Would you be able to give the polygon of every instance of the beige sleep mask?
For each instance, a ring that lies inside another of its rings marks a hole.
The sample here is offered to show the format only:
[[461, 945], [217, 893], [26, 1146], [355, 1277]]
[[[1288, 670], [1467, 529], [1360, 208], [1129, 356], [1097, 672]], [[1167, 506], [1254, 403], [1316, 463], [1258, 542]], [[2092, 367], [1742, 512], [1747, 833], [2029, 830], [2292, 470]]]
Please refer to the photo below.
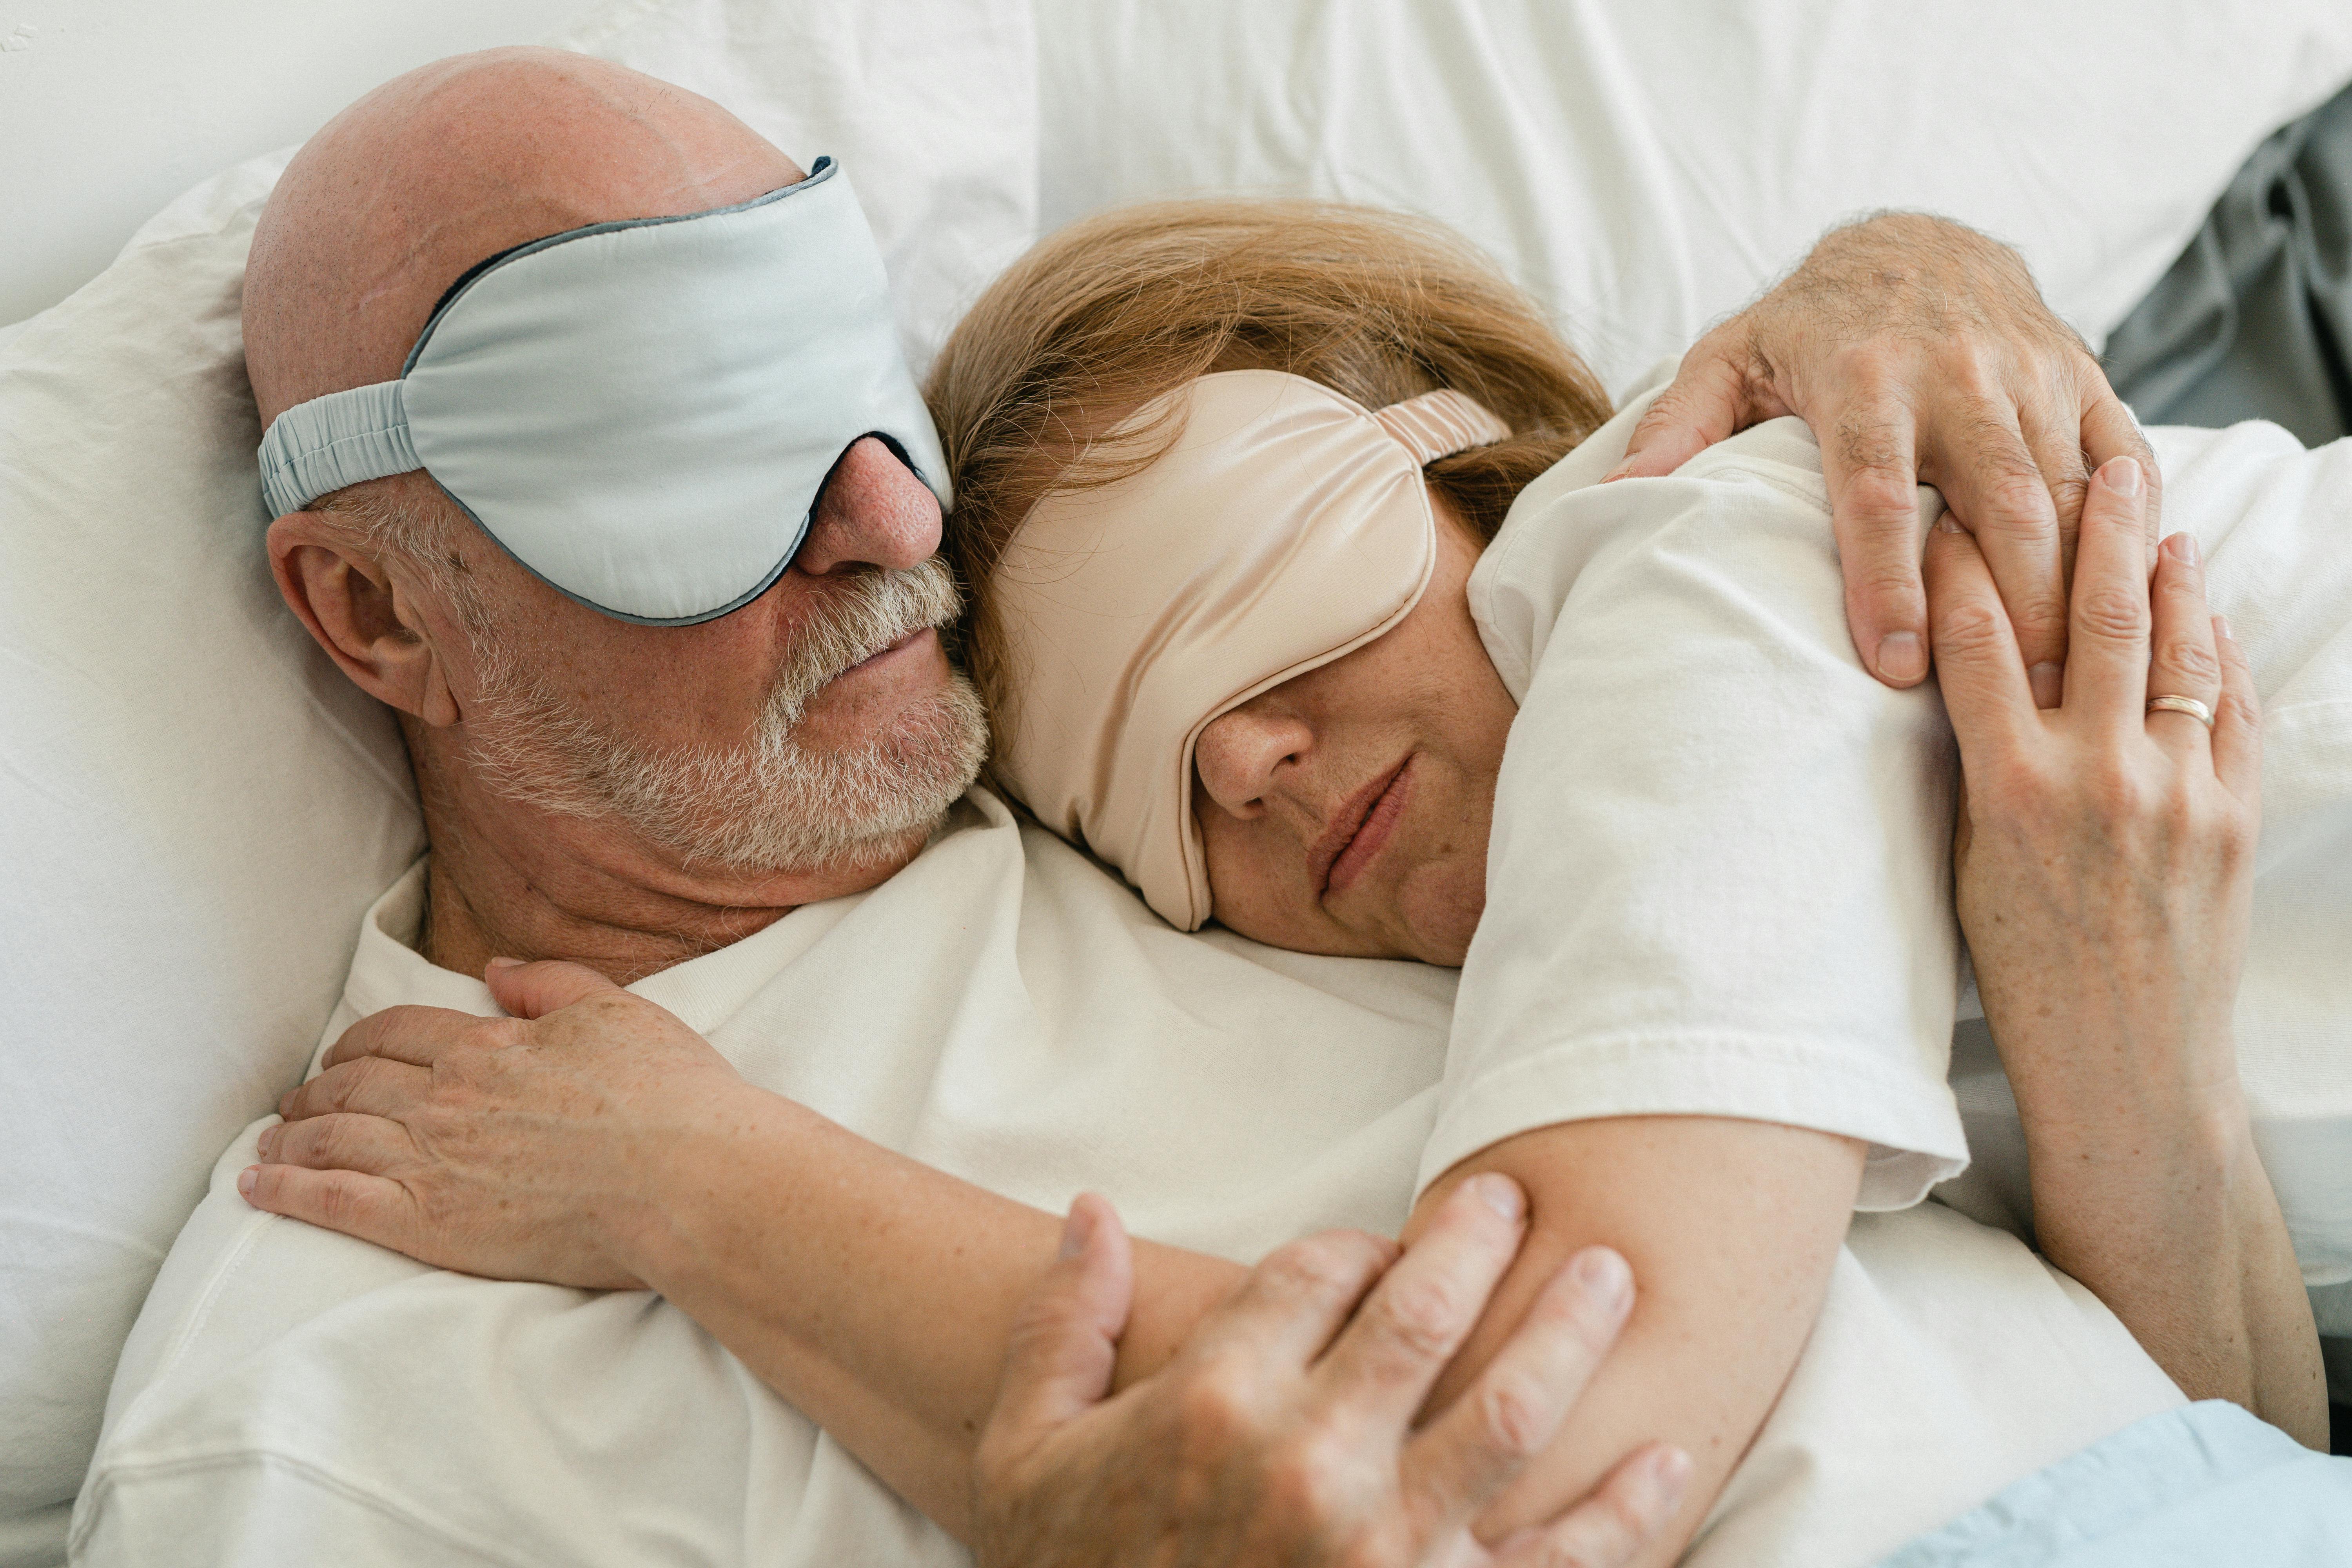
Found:
[[1442, 390], [1373, 412], [1318, 383], [1284, 373], [1251, 370], [1208, 374], [1143, 407], [1107, 440], [1168, 424], [1181, 434], [1143, 470], [1104, 486], [1051, 494], [1027, 516], [994, 569], [989, 593], [1011, 698], [1001, 716], [996, 779], [1047, 825], [1116, 866], [1161, 916], [1186, 931], [1202, 926], [1212, 911], [1204, 854], [1192, 809], [1194, 742], [1208, 722], [1265, 690], [1362, 647], [1397, 625], [1421, 598], [1434, 565], [1437, 523], [1422, 470], [1429, 461], [1510, 437], [1503, 422], [1464, 395]]

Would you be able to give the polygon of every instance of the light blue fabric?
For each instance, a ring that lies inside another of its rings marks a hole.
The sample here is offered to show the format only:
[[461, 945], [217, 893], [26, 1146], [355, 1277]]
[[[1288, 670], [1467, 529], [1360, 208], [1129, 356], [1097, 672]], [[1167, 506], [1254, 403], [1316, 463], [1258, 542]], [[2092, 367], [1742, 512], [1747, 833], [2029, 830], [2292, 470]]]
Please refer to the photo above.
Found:
[[595, 225], [534, 241], [485, 261], [451, 289], [413, 347], [400, 380], [342, 391], [284, 411], [266, 433], [260, 455], [264, 491], [274, 516], [360, 480], [422, 468], [519, 562], [574, 600], [622, 619], [668, 625], [711, 620], [760, 595], [785, 570], [804, 538], [823, 487], [849, 445], [879, 435], [946, 505], [950, 498], [940, 441], [898, 345], [883, 265], [853, 189], [829, 158], [803, 181], [740, 205], [683, 216]]
[[1968, 1515], [1895, 1552], [1879, 1568], [2340, 1568], [2352, 1563], [2352, 1461], [2312, 1452], [2233, 1404], [2208, 1400], [2145, 1419], [2016, 1483]]
[[409, 436], [400, 381], [358, 387], [320, 398], [289, 410], [266, 433], [260, 455], [264, 497], [273, 517], [299, 509], [317, 497], [363, 480], [414, 470], [421, 466]]

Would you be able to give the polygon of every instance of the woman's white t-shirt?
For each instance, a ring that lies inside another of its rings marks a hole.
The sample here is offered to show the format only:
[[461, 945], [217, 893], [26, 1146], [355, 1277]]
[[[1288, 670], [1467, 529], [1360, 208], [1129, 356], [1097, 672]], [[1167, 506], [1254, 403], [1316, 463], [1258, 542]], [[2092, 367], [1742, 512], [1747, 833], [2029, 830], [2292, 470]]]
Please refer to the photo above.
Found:
[[1469, 604], [1491, 659], [1519, 707], [1502, 763], [1489, 855], [1486, 907], [1463, 970], [1438, 1122], [1421, 1167], [1423, 1183], [1503, 1137], [1555, 1121], [1629, 1115], [1703, 1114], [1763, 1120], [1846, 1135], [1871, 1145], [1858, 1206], [1905, 1207], [1967, 1163], [1966, 1142], [1946, 1076], [1958, 986], [1958, 941], [1949, 884], [1953, 742], [1934, 689], [1890, 690], [1864, 671], [1852, 646], [1816, 447], [1801, 421], [1777, 419], [1708, 448], [1670, 478], [1601, 483], [1650, 399], [1643, 396], [1526, 490], [1470, 577]]
[[[1515, 1133], [1568, 1120], [1640, 1114], [1711, 1114], [1766, 1120], [1852, 1136], [1871, 1145], [1859, 1207], [1901, 1208], [1976, 1157], [1978, 1166], [1940, 1194], [1977, 1217], [2025, 1232], [2031, 1213], [2015, 1108], [1981, 1026], [1963, 991], [1948, 863], [1956, 757], [1934, 686], [1897, 693], [1870, 678], [1851, 643], [1818, 444], [1798, 419], [1771, 420], [1705, 450], [1669, 478], [1602, 482], [1664, 377], [1523, 494], [1470, 578], [1469, 602], [1490, 657], [1519, 706], [1499, 777], [1485, 914], [1462, 973], [1437, 1121], [1419, 1173], [1424, 1184], [1464, 1158]], [[2200, 540], [2210, 599], [2249, 656], [2263, 707], [2263, 824], [2254, 886], [2252, 941], [2234, 1020], [2240, 1070], [2262, 1156], [2328, 1323], [2351, 1331], [2352, 1207], [2352, 440], [2307, 452], [2276, 426], [2251, 422], [2224, 430], [2151, 429], [2164, 477], [2164, 525]], [[1942, 503], [1920, 489], [1921, 536]]]

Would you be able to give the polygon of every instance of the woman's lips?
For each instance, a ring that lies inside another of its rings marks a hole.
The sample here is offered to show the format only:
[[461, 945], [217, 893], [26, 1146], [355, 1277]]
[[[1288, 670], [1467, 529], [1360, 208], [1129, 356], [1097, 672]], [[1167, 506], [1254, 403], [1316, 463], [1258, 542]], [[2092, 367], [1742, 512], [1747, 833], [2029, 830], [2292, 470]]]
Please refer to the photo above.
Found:
[[1346, 889], [1370, 865], [1391, 837], [1409, 795], [1409, 769], [1412, 758], [1410, 754], [1383, 774], [1375, 778], [1344, 803], [1316, 847], [1314, 863], [1321, 898]]

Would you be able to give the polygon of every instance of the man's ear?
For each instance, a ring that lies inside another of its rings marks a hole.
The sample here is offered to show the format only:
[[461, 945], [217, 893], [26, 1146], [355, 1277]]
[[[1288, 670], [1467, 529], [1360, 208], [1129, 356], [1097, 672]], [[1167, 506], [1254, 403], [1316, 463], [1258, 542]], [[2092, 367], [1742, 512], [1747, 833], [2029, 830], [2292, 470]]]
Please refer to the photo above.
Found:
[[278, 516], [268, 530], [267, 543], [274, 577], [285, 601], [317, 642], [356, 685], [385, 704], [438, 728], [455, 724], [461, 716], [445, 664], [412, 596], [396, 584], [382, 562], [356, 548], [350, 535], [320, 512], [299, 510]]

